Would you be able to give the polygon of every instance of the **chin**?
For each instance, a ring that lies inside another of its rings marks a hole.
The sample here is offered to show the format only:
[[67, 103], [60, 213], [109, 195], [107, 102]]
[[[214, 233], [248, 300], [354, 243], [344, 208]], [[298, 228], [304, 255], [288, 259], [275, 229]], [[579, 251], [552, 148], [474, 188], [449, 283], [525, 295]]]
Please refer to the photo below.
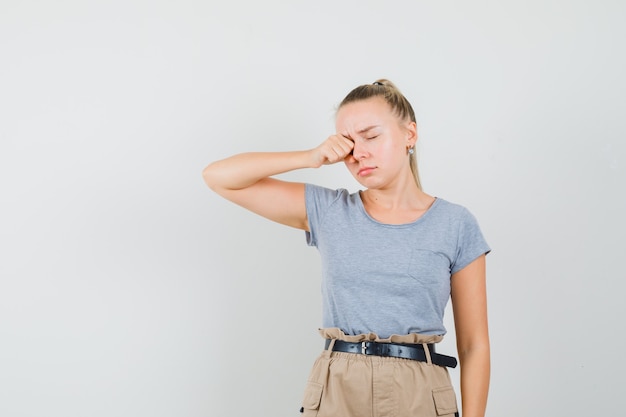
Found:
[[380, 184], [380, 183], [373, 178], [369, 177], [355, 177], [355, 178], [359, 184], [368, 189], [374, 189], [379, 188]]

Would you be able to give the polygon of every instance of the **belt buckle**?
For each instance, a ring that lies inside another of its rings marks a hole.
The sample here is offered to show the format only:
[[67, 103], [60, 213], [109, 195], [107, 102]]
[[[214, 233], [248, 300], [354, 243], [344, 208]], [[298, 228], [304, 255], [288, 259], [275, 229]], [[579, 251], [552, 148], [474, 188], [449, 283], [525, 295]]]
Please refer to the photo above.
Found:
[[367, 342], [363, 341], [361, 343], [361, 353], [365, 355], [366, 354], [368, 353], [366, 353], [367, 347]]

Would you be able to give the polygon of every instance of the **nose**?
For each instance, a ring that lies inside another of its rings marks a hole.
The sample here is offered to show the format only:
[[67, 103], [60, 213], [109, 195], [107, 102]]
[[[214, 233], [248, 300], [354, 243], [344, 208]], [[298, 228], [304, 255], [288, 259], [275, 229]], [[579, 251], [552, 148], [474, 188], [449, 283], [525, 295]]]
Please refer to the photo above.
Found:
[[361, 141], [355, 140], [354, 145], [352, 152], [353, 157], [357, 160], [363, 159], [367, 156], [367, 152], [366, 148], [363, 143], [359, 142]]

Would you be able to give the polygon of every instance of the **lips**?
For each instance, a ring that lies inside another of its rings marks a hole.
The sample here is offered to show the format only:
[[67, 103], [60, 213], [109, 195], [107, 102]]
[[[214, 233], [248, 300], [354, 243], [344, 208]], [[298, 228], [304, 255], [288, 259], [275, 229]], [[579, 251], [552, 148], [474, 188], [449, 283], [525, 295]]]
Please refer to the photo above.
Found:
[[370, 174], [376, 168], [374, 167], [362, 167], [358, 172], [358, 176], [366, 176]]

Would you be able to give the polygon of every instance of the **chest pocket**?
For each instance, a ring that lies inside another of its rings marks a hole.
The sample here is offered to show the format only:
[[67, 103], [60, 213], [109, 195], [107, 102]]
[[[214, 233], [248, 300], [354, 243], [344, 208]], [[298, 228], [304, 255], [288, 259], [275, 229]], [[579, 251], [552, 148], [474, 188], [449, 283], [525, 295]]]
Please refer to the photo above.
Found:
[[428, 250], [418, 249], [414, 249], [411, 253], [407, 274], [418, 282], [424, 285], [431, 285], [442, 282], [442, 280], [449, 280], [450, 272], [450, 261], [445, 255]]

